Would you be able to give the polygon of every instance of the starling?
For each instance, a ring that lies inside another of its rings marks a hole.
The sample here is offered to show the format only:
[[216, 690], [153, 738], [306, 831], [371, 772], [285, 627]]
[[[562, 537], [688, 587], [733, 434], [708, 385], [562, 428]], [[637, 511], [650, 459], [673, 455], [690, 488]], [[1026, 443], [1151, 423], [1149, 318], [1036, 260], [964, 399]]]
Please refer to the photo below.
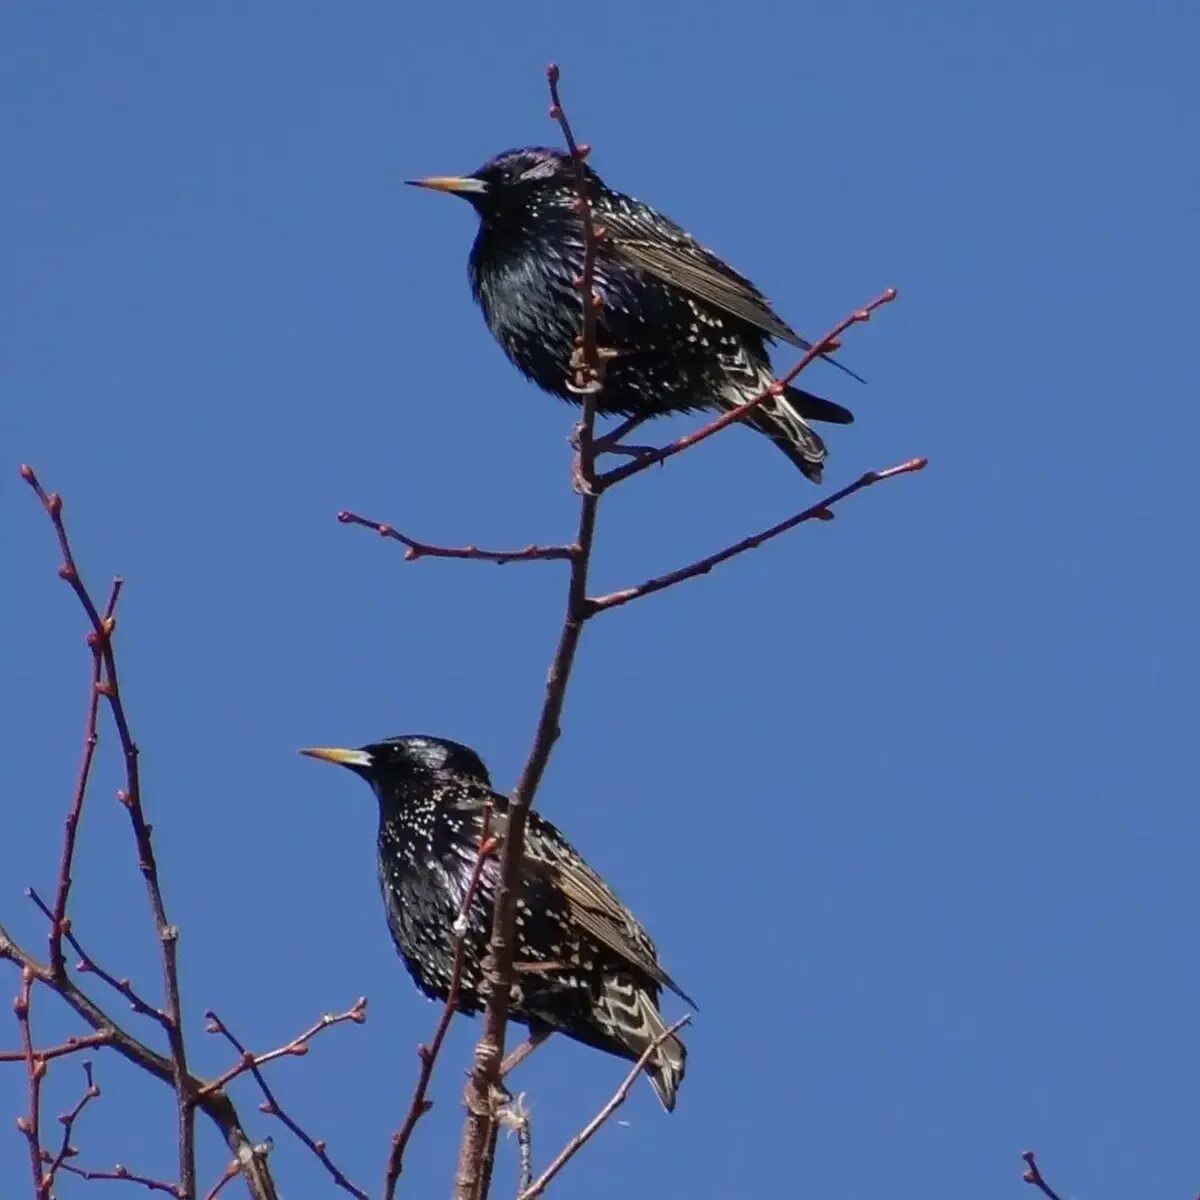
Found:
[[[812, 347], [775, 314], [759, 290], [669, 219], [638, 200], [609, 188], [589, 166], [583, 168], [595, 228], [603, 231], [595, 257], [595, 287], [602, 303], [597, 316], [599, 345], [612, 352], [597, 403], [598, 412], [625, 417], [650, 417], [677, 412], [731, 409], [762, 393], [774, 381], [766, 346], [776, 339], [807, 350]], [[580, 300], [575, 282], [583, 271], [584, 245], [574, 165], [568, 153], [546, 148], [506, 150], [466, 177], [434, 177], [408, 182], [465, 197], [477, 211], [481, 223], [469, 257], [469, 279], [489, 328], [517, 368], [544, 390], [574, 402], [571, 361], [580, 324]], [[819, 483], [827, 450], [809, 420], [848, 424], [854, 417], [846, 408], [790, 386], [754, 409], [744, 422], [768, 436], [809, 479]]]
[[[596, 1048], [635, 1062], [666, 1029], [657, 1002], [663, 986], [692, 1003], [658, 964], [655, 946], [635, 918], [552, 824], [534, 812], [527, 818], [521, 886], [517, 901], [515, 962], [517, 972], [510, 997], [509, 1016], [527, 1025], [534, 1039], [558, 1031]], [[455, 956], [456, 924], [480, 846], [484, 810], [491, 806], [490, 830], [503, 838], [508, 800], [491, 789], [488, 771], [476, 753], [463, 745], [430, 736], [398, 736], [357, 749], [306, 749], [301, 753], [348, 767], [369, 782], [379, 802], [378, 871], [390, 933], [415, 983], [429, 998], [446, 1001]], [[487, 986], [482, 965], [490, 935], [499, 864], [495, 854], [487, 860], [465, 921], [466, 933], [458, 1010], [472, 1015], [486, 1006]], [[648, 1076], [665, 1109], [672, 1110], [685, 1067], [685, 1047], [673, 1034], [663, 1040], [647, 1064]]]

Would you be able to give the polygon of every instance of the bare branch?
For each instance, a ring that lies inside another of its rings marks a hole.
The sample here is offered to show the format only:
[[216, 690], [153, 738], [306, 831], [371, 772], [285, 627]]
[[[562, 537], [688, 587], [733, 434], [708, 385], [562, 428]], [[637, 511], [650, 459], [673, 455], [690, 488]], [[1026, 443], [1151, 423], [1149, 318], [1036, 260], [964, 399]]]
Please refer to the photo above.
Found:
[[[207, 1031], [225, 1037], [238, 1053], [245, 1070], [253, 1076], [265, 1099], [259, 1106], [260, 1111], [278, 1118], [298, 1140], [302, 1142], [324, 1166], [335, 1184], [360, 1200], [368, 1200], [367, 1194], [353, 1184], [333, 1162], [327, 1152], [325, 1142], [310, 1135], [283, 1109], [261, 1071], [256, 1058], [214, 1013], [209, 1010]], [[253, 1147], [253, 1158], [248, 1160], [244, 1151], [239, 1158], [239, 1169], [245, 1173], [249, 1160], [264, 1159], [271, 1144], [266, 1143]], [[267, 1060], [281, 1056], [285, 1048], [262, 1057]], [[362, 1020], [361, 1009], [357, 1006], [361, 1015], [357, 1018], [344, 1013], [339, 1019]], [[199, 1098], [202, 1103], [210, 1095], [202, 1087]], [[359, 1004], [365, 1006], [365, 998]]]
[[[118, 978], [112, 975], [84, 950], [75, 933], [70, 919], [65, 919], [60, 924], [61, 934], [79, 957], [76, 967], [78, 972], [94, 974], [125, 998], [134, 1012], [152, 1018], [165, 1028], [170, 1023], [167, 1014], [150, 1004], [136, 992], [128, 978]], [[27, 888], [26, 895], [53, 924], [55, 918], [52, 911], [35, 889]]]
[[152, 1191], [159, 1191], [175, 1197], [179, 1200], [184, 1200], [184, 1194], [179, 1185], [133, 1172], [123, 1165], [118, 1163], [109, 1171], [80, 1168], [64, 1162], [59, 1169], [86, 1180], [119, 1181], [140, 1185]]
[[205, 1200], [214, 1200], [228, 1182], [237, 1176], [241, 1170], [241, 1165], [237, 1159], [231, 1159], [227, 1164], [217, 1182], [206, 1194]]
[[545, 696], [531, 749], [509, 801], [499, 877], [494, 894], [493, 924], [489, 944], [489, 992], [482, 1035], [478, 1043], [465, 1097], [467, 1111], [453, 1193], [455, 1200], [483, 1200], [486, 1193], [484, 1163], [494, 1135], [493, 1096], [504, 1051], [508, 1004], [512, 985], [515, 915], [527, 817], [558, 734], [566, 690], [587, 611], [587, 584], [599, 495], [596, 487], [594, 433], [597, 393], [603, 386], [602, 362], [596, 334], [596, 313], [599, 303], [593, 287], [597, 236], [593, 223], [582, 162], [587, 151], [576, 143], [558, 94], [559, 69], [552, 64], [547, 71], [552, 103], [549, 115], [559, 123], [575, 164], [579, 211], [584, 229], [584, 264], [578, 283], [582, 310], [581, 333], [574, 359], [576, 389], [582, 396], [582, 412], [575, 438], [576, 450], [573, 472], [580, 497], [580, 510], [562, 628], [548, 675]]
[[426, 557], [432, 557], [491, 562], [500, 565], [515, 562], [546, 560], [571, 560], [578, 552], [578, 547], [571, 545], [531, 545], [515, 550], [488, 550], [471, 545], [463, 547], [448, 547], [418, 541], [398, 531], [391, 525], [344, 510], [337, 513], [337, 519], [340, 523], [361, 526], [373, 530], [383, 537], [400, 542], [406, 547], [405, 561], [414, 561]]
[[20, 989], [13, 1003], [13, 1010], [19, 1027], [28, 1083], [28, 1113], [17, 1119], [17, 1125], [27, 1141], [35, 1197], [39, 1200], [49, 1200], [50, 1181], [42, 1169], [44, 1155], [40, 1135], [41, 1081], [47, 1069], [45, 1061], [38, 1058], [34, 1049], [30, 1015], [32, 991], [35, 974], [27, 967], [22, 967]]
[[89, 1102], [100, 1095], [100, 1088], [94, 1083], [91, 1061], [84, 1061], [83, 1066], [86, 1083], [83, 1093], [71, 1110], [58, 1116], [63, 1126], [63, 1134], [59, 1151], [51, 1162], [44, 1176], [47, 1194], [51, 1193], [55, 1177], [59, 1170], [63, 1168], [67, 1159], [78, 1152], [71, 1144], [71, 1137], [77, 1120]]
[[[178, 930], [167, 919], [149, 827], [142, 810], [137, 749], [124, 708], [112, 638], [116, 623], [112, 613], [121, 583], [114, 582], [107, 615], [100, 614], [79, 572], [62, 517], [62, 499], [56, 494], [47, 494], [30, 466], [21, 466], [21, 474], [39, 498], [52, 523], [64, 559], [58, 573], [71, 586], [93, 626], [89, 642], [102, 661], [102, 678], [94, 687], [106, 699], [115, 724], [125, 764], [126, 786], [118, 795], [128, 813], [160, 945], [165, 997], [164, 1011], [169, 1021], [164, 1024], [170, 1049], [177, 1106], [180, 1185], [188, 1197], [195, 1193], [195, 1107], [189, 1088], [186, 1048], [182, 1030], [181, 1000], [177, 961]], [[62, 927], [69, 885], [60, 878], [59, 897], [64, 911], [56, 909], [50, 938], [54, 939]], [[69, 829], [62, 866], [69, 879], [74, 832]], [[58, 957], [50, 966], [57, 976], [62, 976], [61, 943], [51, 943]], [[81, 777], [86, 787], [86, 775], [81, 769]]]
[[696, 445], [731, 425], [740, 422], [752, 411], [772, 396], [778, 395], [814, 360], [836, 349], [840, 336], [853, 325], [868, 321], [876, 309], [895, 300], [898, 294], [895, 288], [888, 288], [868, 304], [845, 317], [803, 355], [794, 366], [757, 395], [739, 406], [729, 410], [706, 425], [665, 446], [638, 456], [634, 461], [604, 473], [596, 481], [597, 487], [603, 491]]
[[[91, 651], [92, 662], [82, 755], [73, 797], [65, 822], [64, 840], [54, 907], [50, 913], [49, 956], [52, 968], [59, 972], [65, 970], [62, 948], [63, 937], [69, 926], [66, 916], [72, 878], [72, 870], [77, 834], [98, 739], [97, 726], [103, 670], [103, 660], [98, 637], [94, 629], [88, 633], [87, 641]], [[101, 618], [102, 626], [110, 630], [114, 627], [114, 615], [122, 584], [119, 578], [113, 580], [107, 604]], [[64, 532], [61, 541], [69, 549]], [[73, 561], [68, 557], [67, 562], [73, 567]]]
[[832, 519], [832, 506], [846, 497], [882, 481], [924, 469], [927, 464], [926, 458], [915, 458], [890, 468], [866, 473], [857, 480], [797, 514], [779, 523], [729, 546], [714, 554], [671, 572], [648, 580], [634, 587], [589, 599], [590, 615], [603, 611], [658, 592], [685, 581], [706, 574], [719, 564], [765, 543], [807, 521]]
[[518, 1200], [532, 1200], [541, 1194], [555, 1177], [624, 1102], [641, 1072], [663, 1043], [691, 1021], [689, 1013], [675, 1022], [655, 1038], [647, 1047], [615, 1093], [591, 1120], [576, 1134], [570, 1139], [559, 1154], [533, 1184], [520, 1193]]
[[[221, 1090], [237, 1077], [285, 1056], [302, 1056], [308, 1053], [308, 1044], [322, 1031], [340, 1023], [349, 1022], [360, 1024], [366, 1020], [367, 997], [359, 997], [355, 1004], [341, 1013], [325, 1013], [307, 1029], [289, 1042], [270, 1051], [255, 1055], [242, 1051], [239, 1061], [221, 1075], [205, 1084], [197, 1090], [198, 1097]], [[232, 1041], [232, 1035], [212, 1010], [205, 1012], [207, 1022], [206, 1031], [215, 1034], [222, 1034]]]
[[480, 843], [459, 911], [451, 976], [446, 1000], [433, 1035], [428, 1045], [419, 1045], [417, 1049], [420, 1065], [417, 1082], [409, 1108], [401, 1125], [394, 1135], [385, 1173], [384, 1200], [392, 1200], [402, 1168], [405, 1150], [419, 1120], [433, 1106], [426, 1096], [434, 1067], [453, 1017], [457, 1011], [465, 959], [466, 943], [469, 931], [466, 918], [480, 885], [485, 861], [495, 850], [500, 839], [490, 834], [490, 804], [483, 809]]
[[1062, 1200], [1055, 1190], [1051, 1188], [1042, 1175], [1036, 1161], [1035, 1152], [1031, 1150], [1027, 1150], [1020, 1155], [1027, 1166], [1022, 1177], [1025, 1182], [1037, 1188], [1050, 1200]]
[[[112, 1031], [103, 1031], [89, 1035], [68, 1037], [63, 1043], [47, 1048], [36, 1048], [34, 1052], [37, 1058], [46, 1061], [65, 1056], [87, 1049], [109, 1044], [112, 1039]], [[25, 1061], [25, 1051], [0, 1051], [0, 1062]]]

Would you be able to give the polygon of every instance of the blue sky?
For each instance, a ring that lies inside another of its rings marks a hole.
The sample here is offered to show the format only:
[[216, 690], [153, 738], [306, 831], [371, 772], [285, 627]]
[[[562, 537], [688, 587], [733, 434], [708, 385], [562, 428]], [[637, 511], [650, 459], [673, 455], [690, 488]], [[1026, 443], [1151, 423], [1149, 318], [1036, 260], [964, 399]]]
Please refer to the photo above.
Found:
[[[431, 539], [517, 545], [570, 532], [566, 409], [520, 380], [485, 333], [463, 277], [475, 220], [463, 203], [403, 188], [407, 176], [466, 171], [503, 147], [556, 140], [545, 111], [544, 63], [561, 61], [568, 108], [601, 173], [680, 220], [762, 286], [791, 323], [813, 336], [889, 284], [902, 295], [843, 350], [867, 388], [823, 366], [805, 378], [858, 413], [855, 427], [830, 431], [830, 484], [923, 453], [930, 470], [848, 501], [833, 524], [808, 527], [685, 588], [608, 615], [587, 631], [561, 740], [540, 801], [653, 931], [668, 967], [700, 1004], [679, 1111], [666, 1119], [644, 1086], [556, 1189], [583, 1200], [625, 1188], [711, 1198], [791, 1187], [822, 1195], [1020, 1196], [1020, 1150], [1036, 1146], [1052, 1183], [1087, 1198], [1195, 1194], [1198, 813], [1195, 798], [1197, 365], [1191, 346], [1199, 254], [1194, 64], [1200, 13], [1186, 3], [723, 5], [614, 3], [597, 13], [566, 5], [9, 5], [0, 19], [4, 366], [3, 511], [7, 644], [0, 914], [31, 943], [43, 937], [21, 889], [51, 884], [82, 722], [87, 658], [45, 521], [15, 473], [23, 459], [64, 495], [81, 562], [96, 589], [123, 573], [120, 651], [173, 918], [181, 925], [188, 1029], [199, 1068], [217, 1071], [228, 1056], [201, 1031], [206, 1007], [261, 1049], [366, 993], [371, 1017], [274, 1071], [280, 1093], [350, 1174], [373, 1190], [436, 1011], [416, 994], [389, 946], [374, 879], [372, 798], [356, 780], [295, 756], [296, 747], [431, 730], [475, 745], [507, 788], [526, 754], [561, 607], [560, 565], [404, 564], [396, 548], [333, 520], [351, 507]], [[735, 430], [617, 492], [603, 507], [595, 578], [604, 591], [688, 560], [811, 502], [817, 494], [763, 439]], [[149, 990], [158, 976], [107, 734], [79, 861], [77, 931]], [[161, 1089], [100, 1058], [103, 1096], [79, 1128], [80, 1162], [169, 1171], [171, 1116]], [[522, 1071], [542, 1163], [618, 1083], [622, 1064], [565, 1042], [548, 1046]], [[460, 1078], [477, 1026], [457, 1026], [405, 1179], [409, 1194], [438, 1194], [451, 1174]], [[239, 1094], [255, 1135], [276, 1134], [276, 1174], [288, 1195], [333, 1192], [247, 1088]], [[0, 1184], [25, 1187], [19, 1072], [0, 1073]], [[78, 1094], [74, 1066], [50, 1074], [51, 1115]], [[215, 1180], [225, 1156], [205, 1131], [205, 1178]], [[66, 1027], [44, 1007], [47, 1038]]]

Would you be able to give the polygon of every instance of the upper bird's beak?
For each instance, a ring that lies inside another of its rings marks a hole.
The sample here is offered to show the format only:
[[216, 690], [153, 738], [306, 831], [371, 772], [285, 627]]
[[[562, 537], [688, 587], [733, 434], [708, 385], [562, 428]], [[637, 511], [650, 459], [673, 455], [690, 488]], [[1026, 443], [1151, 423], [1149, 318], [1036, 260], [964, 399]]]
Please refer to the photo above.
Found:
[[364, 751], [355, 749], [325, 748], [309, 748], [300, 750], [300, 754], [351, 768], [369, 769], [373, 764], [373, 760], [370, 754]]
[[487, 184], [481, 180], [471, 177], [434, 176], [425, 178], [405, 181], [409, 185], [467, 196], [487, 193]]

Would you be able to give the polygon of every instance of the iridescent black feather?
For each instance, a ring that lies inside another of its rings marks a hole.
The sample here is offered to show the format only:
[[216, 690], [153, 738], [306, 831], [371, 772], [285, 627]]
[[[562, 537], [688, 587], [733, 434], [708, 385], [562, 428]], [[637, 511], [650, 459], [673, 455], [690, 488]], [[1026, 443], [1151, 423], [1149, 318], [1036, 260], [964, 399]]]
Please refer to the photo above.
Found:
[[[598, 1049], [635, 1061], [666, 1029], [657, 1004], [663, 987], [687, 999], [658, 963], [655, 947], [643, 928], [554, 826], [534, 812], [529, 815], [516, 923], [516, 979], [511, 994], [510, 1015], [536, 1032], [558, 1031]], [[485, 808], [491, 806], [491, 831], [504, 836], [508, 799], [492, 791], [488, 772], [479, 757], [465, 746], [435, 737], [404, 735], [352, 751], [305, 751], [350, 767], [370, 783], [379, 802], [378, 871], [390, 931], [413, 980], [427, 996], [444, 1001], [450, 988], [456, 935], [454, 927], [476, 860]], [[458, 1008], [473, 1014], [485, 1007], [488, 989], [482, 966], [491, 928], [498, 859], [488, 858], [466, 920], [465, 954]], [[648, 1075], [664, 1107], [672, 1110], [685, 1067], [685, 1046], [673, 1035], [664, 1040], [648, 1064]]]
[[[773, 338], [806, 349], [811, 345], [781, 320], [755, 286], [702, 246], [674, 222], [639, 201], [608, 188], [595, 172], [584, 166], [594, 224], [605, 232], [596, 255], [595, 282], [603, 304], [597, 318], [601, 346], [618, 354], [608, 365], [597, 409], [607, 414], [651, 416], [702, 409], [728, 410], [761, 393], [774, 379], [766, 348]], [[461, 195], [475, 206], [481, 222], [469, 259], [470, 284], [490, 329], [514, 364], [543, 389], [569, 400], [579, 400], [570, 389], [571, 358], [579, 325], [580, 298], [575, 283], [583, 264], [582, 225], [573, 166], [565, 153], [541, 147], [504, 152], [467, 177], [413, 181]], [[757, 407], [745, 423], [770, 437], [810, 479], [819, 482], [827, 449], [807, 421], [852, 422], [849, 410], [795, 387]]]

